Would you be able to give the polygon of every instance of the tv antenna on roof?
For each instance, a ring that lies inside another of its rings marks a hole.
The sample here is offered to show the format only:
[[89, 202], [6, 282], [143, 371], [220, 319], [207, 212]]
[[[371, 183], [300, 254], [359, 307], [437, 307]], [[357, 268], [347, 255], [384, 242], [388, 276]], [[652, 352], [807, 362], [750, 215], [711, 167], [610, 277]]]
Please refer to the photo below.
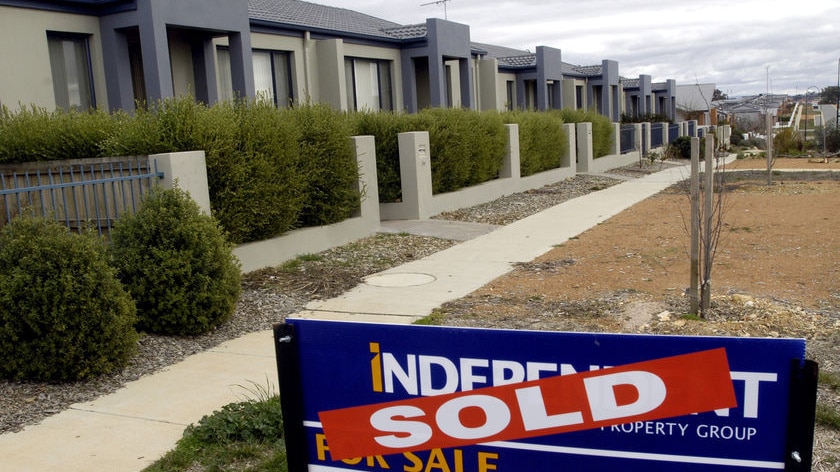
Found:
[[448, 19], [446, 4], [448, 2], [452, 0], [437, 0], [435, 1], [429, 2], [421, 4], [420, 6], [436, 5], [440, 5], [442, 4], [444, 8], [445, 18], [447, 21]]

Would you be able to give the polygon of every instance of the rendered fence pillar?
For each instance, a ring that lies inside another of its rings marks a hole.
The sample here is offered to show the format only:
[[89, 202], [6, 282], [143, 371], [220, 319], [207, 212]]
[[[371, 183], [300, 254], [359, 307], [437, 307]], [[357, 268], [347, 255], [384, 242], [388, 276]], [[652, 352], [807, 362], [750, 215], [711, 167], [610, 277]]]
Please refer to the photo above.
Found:
[[577, 160], [576, 128], [575, 124], [569, 123], [567, 124], [563, 124], [562, 127], [568, 138], [568, 146], [564, 153], [564, 156], [561, 161], [561, 167], [571, 167], [573, 162], [576, 166]]
[[584, 173], [588, 172], [594, 159], [592, 128], [592, 123], [584, 122], [586, 123], [577, 123], [576, 128], [577, 154], [578, 158], [576, 170], [579, 173]]
[[612, 149], [610, 154], [615, 155], [621, 155], [621, 123], [612, 123], [613, 128], [613, 132]]
[[642, 123], [636, 123], [632, 126], [634, 126], [634, 150], [642, 152], [642, 146], [643, 146], [642, 142], [643, 136]]
[[688, 122], [683, 121], [679, 123], [680, 127], [680, 137], [687, 136], [689, 136], [689, 127]]
[[731, 136], [732, 130], [730, 125], [723, 125], [718, 127], [718, 135], [724, 149], [728, 151], [731, 145]]
[[515, 180], [519, 180], [521, 176], [521, 171], [520, 162], [521, 164], [519, 137], [519, 129], [517, 124], [506, 124], [505, 126], [507, 133], [507, 142], [506, 153], [500, 173], [500, 178], [510, 178]]
[[378, 225], [380, 221], [378, 187], [376, 167], [375, 140], [373, 136], [356, 136], [352, 138], [355, 148], [357, 161], [359, 168], [359, 189], [362, 197], [359, 215], [367, 224]]
[[689, 120], [688, 122], [689, 132], [689, 136], [692, 137], [698, 137], [698, 121], [696, 120]]
[[642, 155], [647, 155], [651, 148], [651, 123], [641, 123], [641, 134], [642, 132], [641, 141], [641, 149]]
[[667, 122], [662, 122], [661, 125], [661, 133], [662, 131], [661, 142], [663, 147], [667, 147], [667, 145], [669, 142], [669, 123]]
[[211, 211], [205, 156], [205, 151], [187, 151], [185, 152], [154, 154], [149, 156], [150, 164], [164, 175], [160, 183], [166, 189], [177, 187], [187, 192], [199, 206], [202, 212], [209, 215]]
[[402, 189], [402, 200], [405, 211], [404, 216], [408, 219], [423, 219], [431, 216], [431, 200], [433, 194], [429, 138], [428, 132], [408, 132], [398, 134]]

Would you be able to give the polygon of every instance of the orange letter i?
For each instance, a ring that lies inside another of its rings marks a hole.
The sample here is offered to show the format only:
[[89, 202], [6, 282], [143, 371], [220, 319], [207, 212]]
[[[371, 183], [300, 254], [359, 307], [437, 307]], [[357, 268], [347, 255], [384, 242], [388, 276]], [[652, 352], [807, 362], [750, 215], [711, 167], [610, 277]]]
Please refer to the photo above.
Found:
[[370, 352], [374, 355], [371, 360], [372, 387], [374, 392], [383, 392], [382, 375], [382, 369], [379, 343], [371, 342], [370, 345]]

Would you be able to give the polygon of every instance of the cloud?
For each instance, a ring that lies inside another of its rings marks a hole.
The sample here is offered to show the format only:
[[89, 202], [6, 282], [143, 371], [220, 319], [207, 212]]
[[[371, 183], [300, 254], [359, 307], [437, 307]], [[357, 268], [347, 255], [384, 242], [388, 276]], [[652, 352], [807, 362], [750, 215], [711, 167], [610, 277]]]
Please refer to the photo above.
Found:
[[836, 1], [812, 0], [793, 4], [783, 0], [706, 0], [692, 3], [657, 0], [590, 0], [586, 2], [564, 0], [549, 2], [542, 0], [450, 0], [445, 3], [420, 6], [430, 0], [322, 0], [316, 2], [358, 11], [401, 24], [423, 23], [427, 17], [439, 17], [469, 25], [472, 40], [533, 51], [538, 44], [562, 49], [564, 60], [575, 64], [600, 64], [602, 59], [619, 60], [620, 73], [628, 78], [648, 73], [656, 81], [674, 78], [679, 83], [713, 83], [731, 95], [764, 93], [768, 88], [775, 93], [802, 93], [811, 86], [837, 85], [840, 28], [835, 20], [840, 17], [840, 7]]

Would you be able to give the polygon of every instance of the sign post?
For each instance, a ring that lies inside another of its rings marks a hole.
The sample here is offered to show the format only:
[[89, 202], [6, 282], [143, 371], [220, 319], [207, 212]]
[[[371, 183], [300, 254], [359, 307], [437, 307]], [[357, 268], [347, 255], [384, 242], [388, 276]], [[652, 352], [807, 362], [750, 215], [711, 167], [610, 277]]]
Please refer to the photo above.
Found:
[[805, 340], [543, 332], [371, 324], [291, 319], [274, 327], [289, 468], [290, 472], [380, 471], [385, 470], [454, 472], [588, 470], [701, 471], [810, 470], [816, 391], [817, 364], [805, 360]]

